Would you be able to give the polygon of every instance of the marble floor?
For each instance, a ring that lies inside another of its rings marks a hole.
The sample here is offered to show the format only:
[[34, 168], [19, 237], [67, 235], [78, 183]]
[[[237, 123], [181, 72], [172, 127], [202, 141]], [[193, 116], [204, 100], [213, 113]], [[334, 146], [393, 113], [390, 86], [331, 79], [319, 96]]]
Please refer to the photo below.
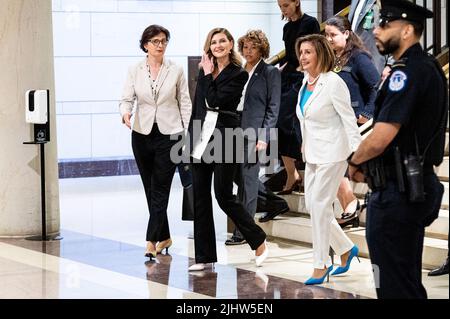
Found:
[[[317, 286], [306, 286], [302, 283], [311, 275], [312, 248], [295, 243], [268, 238], [270, 255], [262, 267], [255, 267], [254, 256], [248, 245], [224, 246], [227, 235], [227, 218], [215, 202], [215, 219], [218, 260], [214, 268], [194, 273], [186, 270], [194, 261], [193, 257], [192, 222], [181, 221], [182, 188], [178, 176], [174, 178], [168, 211], [173, 244], [168, 250], [151, 261], [143, 256], [145, 248], [145, 236], [148, 214], [143, 190], [138, 175], [115, 177], [60, 179], [61, 240], [44, 242], [21, 239], [0, 239], [0, 298], [55, 299], [88, 299], [92, 298], [109, 299], [205, 299], [209, 298], [228, 299], [367, 299], [376, 297], [370, 261], [362, 258], [360, 264], [355, 260], [347, 274], [330, 278], [330, 282]], [[449, 299], [449, 276], [429, 277], [424, 269], [423, 281], [430, 298]]]

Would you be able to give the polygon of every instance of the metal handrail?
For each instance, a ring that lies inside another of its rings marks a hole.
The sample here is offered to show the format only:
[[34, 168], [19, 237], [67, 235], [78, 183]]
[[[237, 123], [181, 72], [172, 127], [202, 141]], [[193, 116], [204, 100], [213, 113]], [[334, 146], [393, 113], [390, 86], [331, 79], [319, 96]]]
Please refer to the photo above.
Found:
[[[283, 50], [273, 56], [272, 56], [265, 60], [266, 63], [269, 64], [273, 65], [277, 64], [280, 60], [284, 58], [286, 54], [285, 55], [285, 50]], [[350, 10], [350, 6], [347, 6], [347, 7], [338, 12], [335, 16], [346, 16], [348, 15]], [[320, 25], [320, 31], [322, 32], [325, 28], [325, 22], [322, 22]]]

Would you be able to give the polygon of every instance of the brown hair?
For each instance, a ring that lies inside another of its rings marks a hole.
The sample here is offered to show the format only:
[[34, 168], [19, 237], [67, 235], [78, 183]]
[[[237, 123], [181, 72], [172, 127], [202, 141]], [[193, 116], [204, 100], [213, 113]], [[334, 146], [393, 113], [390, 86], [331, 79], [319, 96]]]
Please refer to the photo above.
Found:
[[[334, 65], [335, 55], [331, 46], [327, 39], [323, 35], [317, 34], [312, 34], [298, 38], [295, 45], [296, 55], [299, 60], [300, 58], [300, 47], [303, 42], [310, 42], [314, 46], [317, 56], [319, 71], [323, 73], [331, 71]], [[303, 72], [303, 69], [300, 62], [300, 68]]]
[[[298, 0], [299, 1], [299, 5], [296, 8], [296, 12], [299, 18], [301, 18], [303, 14], [302, 10], [301, 9], [301, 2], [302, 1]], [[281, 19], [283, 20], [287, 20], [291, 21], [287, 18], [282, 14], [281, 15]], [[295, 2], [297, 0], [291, 0], [291, 2]]]
[[348, 19], [344, 17], [338, 16], [334, 16], [325, 21], [325, 24], [329, 26], [333, 26], [337, 28], [341, 33], [345, 33], [347, 30], [349, 33], [343, 53], [341, 56], [341, 64], [342, 66], [346, 65], [348, 61], [352, 55], [355, 51], [355, 50], [359, 50], [364, 52], [370, 56], [371, 55], [364, 45], [360, 37], [351, 30], [351, 25]]
[[244, 42], [249, 41], [251, 41], [258, 48], [263, 59], [265, 59], [269, 57], [270, 49], [270, 45], [268, 40], [264, 32], [258, 29], [256, 30], [250, 30], [243, 36], [239, 38], [238, 43], [238, 48], [239, 52], [242, 56], [243, 50]]
[[159, 25], [151, 25], [145, 29], [141, 37], [140, 42], [140, 47], [146, 54], [149, 50], [145, 49], [144, 45], [149, 42], [150, 39], [157, 35], [161, 33], [164, 33], [168, 42], [170, 38], [170, 32], [165, 28]]
[[219, 27], [211, 30], [208, 34], [206, 40], [204, 44], [204, 51], [209, 57], [213, 57], [213, 59], [215, 67], [217, 67], [217, 64], [216, 59], [213, 55], [210, 48], [212, 39], [215, 34], [222, 33], [226, 35], [227, 39], [233, 43], [233, 47], [230, 52], [229, 56], [230, 58], [230, 62], [236, 65], [241, 66], [242, 62], [241, 58], [238, 53], [234, 50], [234, 46], [235, 42], [233, 37], [229, 31], [225, 28], [219, 28]]

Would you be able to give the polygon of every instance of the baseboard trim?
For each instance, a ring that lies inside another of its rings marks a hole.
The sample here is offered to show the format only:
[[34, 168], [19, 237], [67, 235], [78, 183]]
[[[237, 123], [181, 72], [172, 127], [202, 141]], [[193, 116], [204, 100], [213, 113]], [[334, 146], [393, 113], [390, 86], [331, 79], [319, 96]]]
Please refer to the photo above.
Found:
[[92, 177], [109, 176], [138, 175], [139, 172], [134, 158], [121, 158], [119, 159], [102, 159], [62, 160], [58, 163], [59, 177], [60, 179], [69, 178], [77, 178]]

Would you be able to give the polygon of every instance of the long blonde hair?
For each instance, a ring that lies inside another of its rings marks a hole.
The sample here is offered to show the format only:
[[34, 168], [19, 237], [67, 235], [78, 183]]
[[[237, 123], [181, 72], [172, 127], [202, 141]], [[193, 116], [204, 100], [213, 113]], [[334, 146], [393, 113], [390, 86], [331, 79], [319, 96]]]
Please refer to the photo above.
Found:
[[222, 33], [226, 35], [227, 39], [233, 43], [233, 47], [230, 52], [229, 56], [230, 60], [230, 62], [238, 66], [242, 66], [242, 59], [238, 53], [234, 50], [235, 46], [235, 42], [233, 37], [229, 31], [225, 28], [218, 28], [220, 27], [212, 29], [208, 34], [204, 45], [204, 51], [209, 57], [213, 57], [213, 60], [215, 68], [217, 67], [217, 63], [216, 59], [213, 55], [210, 48], [211, 46], [211, 42], [212, 38], [215, 34]]

